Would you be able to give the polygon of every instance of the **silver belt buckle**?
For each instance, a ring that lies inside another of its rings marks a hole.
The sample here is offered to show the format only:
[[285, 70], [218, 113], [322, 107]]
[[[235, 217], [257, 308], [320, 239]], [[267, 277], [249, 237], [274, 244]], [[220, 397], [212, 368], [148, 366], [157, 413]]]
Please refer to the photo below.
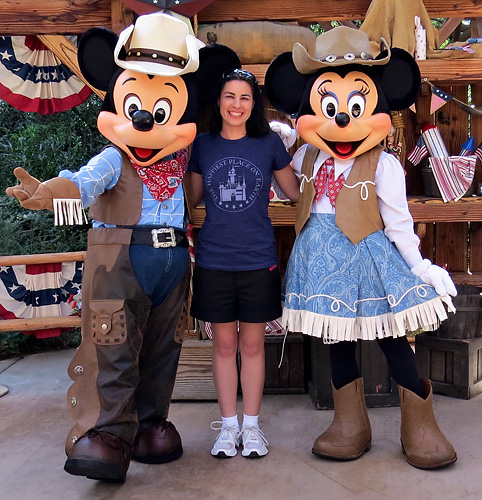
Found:
[[[178, 244], [176, 242], [174, 228], [170, 228], [166, 227], [167, 228], [152, 229], [151, 232], [153, 244], [154, 248], [161, 248], [174, 247]], [[158, 242], [158, 234], [164, 234], [169, 232], [170, 240], [162, 242]]]

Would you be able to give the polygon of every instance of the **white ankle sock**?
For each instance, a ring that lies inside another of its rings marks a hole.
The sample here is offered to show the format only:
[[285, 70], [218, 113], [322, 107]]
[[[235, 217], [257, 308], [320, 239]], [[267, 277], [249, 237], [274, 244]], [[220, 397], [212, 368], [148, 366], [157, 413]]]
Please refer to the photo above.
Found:
[[258, 427], [258, 423], [259, 415], [253, 416], [243, 414], [243, 425], [242, 423], [243, 428], [248, 427]]
[[223, 427], [234, 427], [238, 429], [239, 429], [239, 424], [237, 415], [235, 415], [231, 417], [222, 417], [222, 423]]

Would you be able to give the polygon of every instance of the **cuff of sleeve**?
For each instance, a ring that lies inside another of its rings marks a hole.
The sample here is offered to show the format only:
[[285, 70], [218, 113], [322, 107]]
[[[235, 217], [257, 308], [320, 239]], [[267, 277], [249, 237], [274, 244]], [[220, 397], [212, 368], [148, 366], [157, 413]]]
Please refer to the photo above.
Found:
[[432, 264], [430, 260], [426, 259], [424, 259], [424, 260], [415, 266], [411, 268], [411, 270], [415, 275], [419, 277], [427, 271], [428, 269]]

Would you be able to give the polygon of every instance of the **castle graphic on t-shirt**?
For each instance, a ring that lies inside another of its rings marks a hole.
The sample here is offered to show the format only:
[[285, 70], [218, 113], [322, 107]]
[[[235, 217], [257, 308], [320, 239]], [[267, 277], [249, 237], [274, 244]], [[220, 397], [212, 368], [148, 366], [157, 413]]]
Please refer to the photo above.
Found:
[[229, 171], [228, 176], [228, 180], [220, 182], [219, 185], [220, 201], [246, 201], [246, 181], [244, 176], [237, 178], [235, 167], [233, 166]]
[[217, 161], [207, 172], [205, 176], [205, 180], [206, 186], [209, 191], [216, 206], [224, 211], [233, 212], [241, 211], [251, 206], [258, 197], [260, 191], [263, 185], [263, 175], [257, 166], [248, 160], [237, 157], [228, 157]]

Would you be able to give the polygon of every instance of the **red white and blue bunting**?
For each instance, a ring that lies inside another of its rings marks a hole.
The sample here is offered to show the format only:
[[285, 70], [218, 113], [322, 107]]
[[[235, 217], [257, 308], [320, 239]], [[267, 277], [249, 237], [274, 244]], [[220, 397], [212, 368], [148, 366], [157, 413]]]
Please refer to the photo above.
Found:
[[34, 36], [18, 36], [10, 37], [0, 36], [0, 98], [17, 109], [27, 112], [36, 112], [42, 114], [52, 114], [70, 109], [84, 102], [91, 93], [91, 89], [79, 78]]

